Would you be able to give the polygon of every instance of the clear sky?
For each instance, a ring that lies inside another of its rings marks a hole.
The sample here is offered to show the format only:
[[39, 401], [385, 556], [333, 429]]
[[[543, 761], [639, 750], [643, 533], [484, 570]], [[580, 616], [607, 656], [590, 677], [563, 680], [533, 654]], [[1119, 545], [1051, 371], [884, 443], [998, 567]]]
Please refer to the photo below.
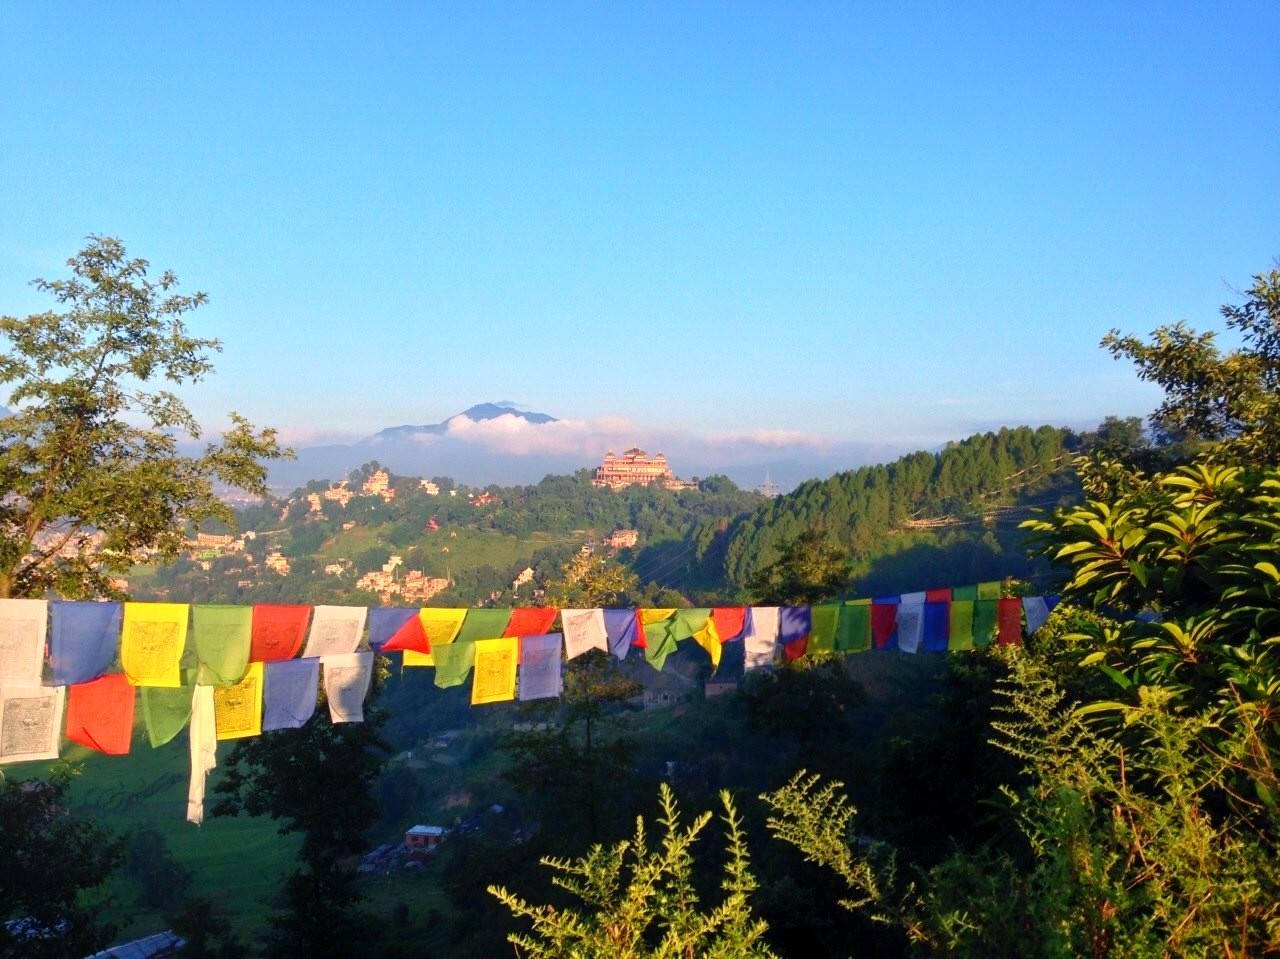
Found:
[[1000, 423], [1091, 423], [1107, 413], [1146, 413], [1156, 396], [1096, 346], [1110, 326], [1141, 333], [1178, 318], [1215, 328], [1218, 307], [1280, 255], [1280, 3], [745, 4], [3, 3], [0, 11], [0, 312], [22, 315], [49, 305], [25, 284], [34, 276], [56, 277], [88, 232], [108, 233], [212, 299], [190, 322], [226, 344], [216, 375], [188, 398], [212, 426], [232, 407], [299, 440], [439, 420], [477, 401], [505, 399], [564, 418], [612, 418], [711, 435], [775, 429], [870, 442], [933, 443]]

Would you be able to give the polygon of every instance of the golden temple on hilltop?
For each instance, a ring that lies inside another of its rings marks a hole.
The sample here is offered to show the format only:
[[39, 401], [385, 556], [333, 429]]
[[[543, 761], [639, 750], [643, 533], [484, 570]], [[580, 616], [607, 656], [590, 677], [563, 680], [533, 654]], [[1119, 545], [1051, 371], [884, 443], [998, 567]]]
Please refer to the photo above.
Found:
[[632, 485], [659, 485], [672, 490], [697, 489], [697, 483], [680, 480], [671, 470], [663, 453], [659, 452], [651, 457], [642, 449], [632, 447], [619, 456], [612, 451], [606, 452], [601, 466], [596, 467], [592, 481], [593, 486], [617, 489]]

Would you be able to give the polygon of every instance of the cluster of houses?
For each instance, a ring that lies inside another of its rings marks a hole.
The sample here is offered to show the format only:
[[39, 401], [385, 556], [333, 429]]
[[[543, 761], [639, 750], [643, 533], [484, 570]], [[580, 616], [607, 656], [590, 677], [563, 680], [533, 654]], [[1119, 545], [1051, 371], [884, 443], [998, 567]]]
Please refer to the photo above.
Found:
[[[383, 603], [390, 603], [393, 597], [398, 597], [407, 602], [425, 602], [447, 589], [451, 584], [450, 578], [430, 576], [418, 570], [403, 570], [403, 575], [396, 575], [403, 565], [403, 556], [392, 554], [379, 570], [367, 572], [356, 581], [356, 588], [377, 593]], [[342, 569], [341, 564], [332, 564], [324, 570], [328, 573], [334, 565]]]

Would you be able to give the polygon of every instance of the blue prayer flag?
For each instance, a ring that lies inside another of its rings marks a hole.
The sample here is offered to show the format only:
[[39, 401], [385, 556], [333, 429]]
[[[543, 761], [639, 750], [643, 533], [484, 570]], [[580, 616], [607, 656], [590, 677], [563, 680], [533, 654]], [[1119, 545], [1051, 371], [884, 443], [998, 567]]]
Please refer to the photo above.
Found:
[[51, 605], [52, 627], [50, 640], [52, 667], [52, 686], [66, 686], [89, 682], [107, 673], [116, 660], [122, 622], [122, 605], [116, 602], [53, 601]]
[[266, 731], [301, 727], [312, 717], [316, 705], [319, 675], [319, 659], [307, 659], [268, 661], [265, 665], [262, 729]]

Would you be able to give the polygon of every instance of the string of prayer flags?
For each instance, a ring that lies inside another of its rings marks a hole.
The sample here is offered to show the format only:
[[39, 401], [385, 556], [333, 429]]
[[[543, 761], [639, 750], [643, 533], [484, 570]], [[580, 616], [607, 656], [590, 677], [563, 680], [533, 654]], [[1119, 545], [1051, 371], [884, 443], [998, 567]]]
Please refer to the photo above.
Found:
[[319, 659], [301, 659], [269, 662], [264, 665], [262, 727], [264, 731], [299, 728], [310, 720], [315, 711], [319, 678]]
[[784, 657], [789, 661], [799, 658], [806, 652], [808, 640], [811, 629], [811, 609], [807, 606], [785, 606], [780, 608], [779, 631], [779, 640], [782, 645]]
[[516, 691], [519, 638], [515, 637], [477, 639], [474, 644], [474, 660], [471, 702], [472, 706], [514, 700]]
[[368, 612], [367, 607], [319, 605], [314, 607], [313, 618], [303, 656], [309, 658], [349, 654], [355, 652], [362, 636]]
[[743, 636], [744, 646], [744, 670], [771, 666], [776, 656], [779, 627], [780, 607], [752, 607], [748, 614], [748, 621], [744, 626]]
[[898, 607], [896, 603], [886, 603], [877, 599], [871, 606], [871, 627], [874, 647], [877, 651], [889, 648], [889, 643], [895, 631]]
[[187, 725], [191, 715], [194, 686], [194, 671], [190, 671], [183, 685], [177, 688], [141, 687], [141, 704], [144, 722], [150, 744], [155, 749], [169, 742]]
[[997, 601], [998, 608], [997, 617], [997, 641], [999, 646], [1014, 646], [1021, 645], [1022, 629], [1022, 604], [1020, 600], [1015, 598], [1002, 598]]
[[322, 660], [324, 675], [324, 686], [329, 708], [331, 723], [355, 722], [363, 722], [363, 703], [371, 684], [374, 653], [369, 652], [328, 655]]
[[841, 605], [836, 603], [816, 604], [811, 609], [811, 625], [808, 646], [808, 652], [833, 652], [836, 647], [836, 635]]
[[107, 673], [115, 662], [119, 646], [123, 611], [119, 602], [55, 601], [51, 605], [50, 657], [52, 673], [51, 685], [68, 686], [89, 682]]
[[924, 602], [923, 607], [924, 613], [920, 649], [924, 652], [944, 652], [948, 651], [949, 635], [949, 603], [942, 601]]
[[981, 599], [974, 602], [973, 631], [973, 642], [976, 647], [984, 647], [990, 644], [996, 638], [997, 624], [997, 608], [998, 600], [990, 599]]
[[463, 685], [466, 681], [473, 664], [475, 640], [464, 640], [460, 638], [454, 642], [433, 648], [433, 655], [435, 659], [435, 670], [434, 685], [439, 688], [448, 688]]
[[466, 642], [484, 638], [502, 637], [512, 612], [508, 609], [471, 608], [467, 610], [466, 616], [456, 638], [457, 642]]
[[0, 599], [0, 686], [25, 687], [37, 687], [41, 686], [48, 614], [48, 602], [42, 599]]
[[637, 617], [632, 609], [602, 609], [608, 651], [619, 660], [623, 660], [636, 640], [638, 627]]
[[974, 646], [974, 613], [975, 601], [953, 599], [950, 604], [949, 613], [949, 631], [948, 650], [953, 651], [971, 650]]
[[1000, 599], [1001, 585], [1001, 581], [989, 581], [977, 584], [977, 599], [984, 600], [991, 600]]
[[723, 644], [740, 639], [746, 624], [747, 608], [743, 606], [730, 606], [712, 608], [711, 619]]
[[661, 671], [667, 658], [677, 650], [677, 643], [673, 631], [676, 608], [655, 608], [653, 609], [640, 609], [638, 613], [643, 634], [646, 661], [657, 670]]
[[108, 755], [127, 755], [130, 751], [135, 712], [136, 689], [122, 673], [104, 675], [88, 682], [70, 686], [67, 693], [66, 712], [66, 735], [69, 740]]
[[0, 764], [5, 763], [57, 759], [65, 701], [65, 687], [0, 687]]
[[225, 686], [237, 683], [245, 673], [250, 658], [253, 614], [253, 607], [226, 605], [195, 605], [192, 610], [192, 642], [198, 662], [197, 684]]
[[427, 638], [427, 648], [426, 652], [406, 649], [404, 653], [403, 662], [404, 667], [433, 666], [435, 662], [432, 651], [441, 646], [453, 643], [456, 639], [467, 616], [467, 610], [463, 608], [453, 608], [447, 609], [424, 607], [419, 612], [419, 618]]
[[186, 820], [200, 826], [204, 817], [204, 800], [207, 776], [216, 766], [216, 754], [217, 738], [214, 697], [214, 687], [206, 685], [196, 685], [193, 694], [189, 736], [190, 772]]
[[525, 636], [520, 638], [520, 655], [518, 669], [518, 697], [521, 702], [560, 696], [562, 689], [561, 656], [562, 634], [551, 633], [537, 636]]
[[844, 652], [863, 652], [871, 649], [871, 607], [869, 602], [843, 604], [839, 609], [835, 639], [835, 649]]
[[564, 639], [566, 659], [572, 659], [592, 649], [608, 650], [608, 643], [603, 610], [599, 608], [591, 609], [562, 609], [560, 613]]
[[183, 604], [126, 602], [124, 606], [120, 653], [123, 670], [133, 685], [173, 688], [181, 686], [180, 664], [186, 643], [190, 606]]
[[215, 726], [218, 740], [252, 737], [260, 735], [262, 730], [264, 663], [255, 663], [248, 667], [242, 679], [233, 685], [219, 686], [214, 689]]
[[376, 652], [387, 652], [409, 649], [424, 653], [429, 652], [430, 648], [418, 608], [371, 608], [369, 612], [369, 645]]
[[312, 607], [303, 605], [281, 605], [259, 604], [253, 607], [250, 660], [267, 662], [293, 659], [301, 648], [306, 635]]
[[897, 627], [897, 644], [900, 651], [911, 654], [918, 653], [923, 635], [924, 603], [904, 603], [897, 607], [896, 623]]
[[519, 637], [527, 635], [544, 635], [548, 633], [552, 626], [558, 613], [557, 608], [524, 607], [511, 610], [510, 617], [505, 629], [501, 635], [505, 637]]

